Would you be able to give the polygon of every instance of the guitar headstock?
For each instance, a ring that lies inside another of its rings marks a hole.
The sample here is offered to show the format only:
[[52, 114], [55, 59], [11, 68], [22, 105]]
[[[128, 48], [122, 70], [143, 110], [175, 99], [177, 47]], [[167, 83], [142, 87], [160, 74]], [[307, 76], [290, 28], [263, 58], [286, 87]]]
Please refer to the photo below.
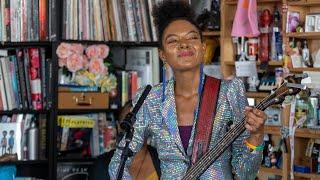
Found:
[[295, 95], [299, 93], [301, 91], [308, 91], [307, 86], [305, 85], [300, 84], [302, 79], [308, 76], [304, 74], [302, 75], [296, 75], [290, 76], [287, 78], [285, 80], [281, 85], [281, 86], [272, 91], [270, 95], [263, 99], [262, 102], [256, 107], [258, 108], [262, 110], [263, 110], [272, 105], [276, 104], [280, 104], [284, 101], [286, 96], [291, 95]]

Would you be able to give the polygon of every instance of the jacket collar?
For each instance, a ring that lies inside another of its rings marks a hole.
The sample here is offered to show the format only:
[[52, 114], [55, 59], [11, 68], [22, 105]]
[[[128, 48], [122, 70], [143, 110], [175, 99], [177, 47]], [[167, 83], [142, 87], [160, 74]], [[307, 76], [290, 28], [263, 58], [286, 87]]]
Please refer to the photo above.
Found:
[[171, 79], [170, 80], [166, 82], [165, 91], [165, 97], [164, 101], [162, 105], [163, 108], [161, 112], [162, 112], [162, 117], [170, 133], [171, 137], [171, 138], [176, 144], [180, 151], [186, 156], [186, 153], [183, 147], [180, 136], [177, 122], [176, 107], [174, 91], [174, 81], [175, 80]]

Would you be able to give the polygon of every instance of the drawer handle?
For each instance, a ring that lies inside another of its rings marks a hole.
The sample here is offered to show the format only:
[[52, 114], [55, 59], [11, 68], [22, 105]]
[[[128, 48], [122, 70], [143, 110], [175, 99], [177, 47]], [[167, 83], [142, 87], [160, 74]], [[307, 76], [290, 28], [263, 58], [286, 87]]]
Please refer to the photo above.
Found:
[[79, 97], [73, 96], [73, 98], [75, 101], [77, 105], [82, 106], [90, 106], [92, 103], [93, 98], [92, 97], [88, 99], [88, 98], [86, 99], [85, 93], [81, 93], [81, 96]]

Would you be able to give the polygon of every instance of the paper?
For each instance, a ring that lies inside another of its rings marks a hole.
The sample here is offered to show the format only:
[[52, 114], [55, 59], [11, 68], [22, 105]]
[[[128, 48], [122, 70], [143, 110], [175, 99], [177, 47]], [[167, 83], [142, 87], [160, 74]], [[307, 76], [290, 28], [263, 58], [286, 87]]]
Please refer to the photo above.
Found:
[[248, 77], [257, 76], [257, 72], [256, 63], [255, 61], [236, 61], [235, 64], [236, 72], [236, 76], [239, 77]]

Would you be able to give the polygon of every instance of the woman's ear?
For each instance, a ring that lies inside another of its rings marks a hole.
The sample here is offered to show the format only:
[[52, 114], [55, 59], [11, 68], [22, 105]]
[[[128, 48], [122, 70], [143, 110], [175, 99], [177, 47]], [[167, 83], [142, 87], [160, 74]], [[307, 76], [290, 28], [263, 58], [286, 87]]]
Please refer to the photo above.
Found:
[[166, 58], [164, 51], [161, 49], [157, 50], [159, 51], [159, 56], [162, 61], [165, 62]]

